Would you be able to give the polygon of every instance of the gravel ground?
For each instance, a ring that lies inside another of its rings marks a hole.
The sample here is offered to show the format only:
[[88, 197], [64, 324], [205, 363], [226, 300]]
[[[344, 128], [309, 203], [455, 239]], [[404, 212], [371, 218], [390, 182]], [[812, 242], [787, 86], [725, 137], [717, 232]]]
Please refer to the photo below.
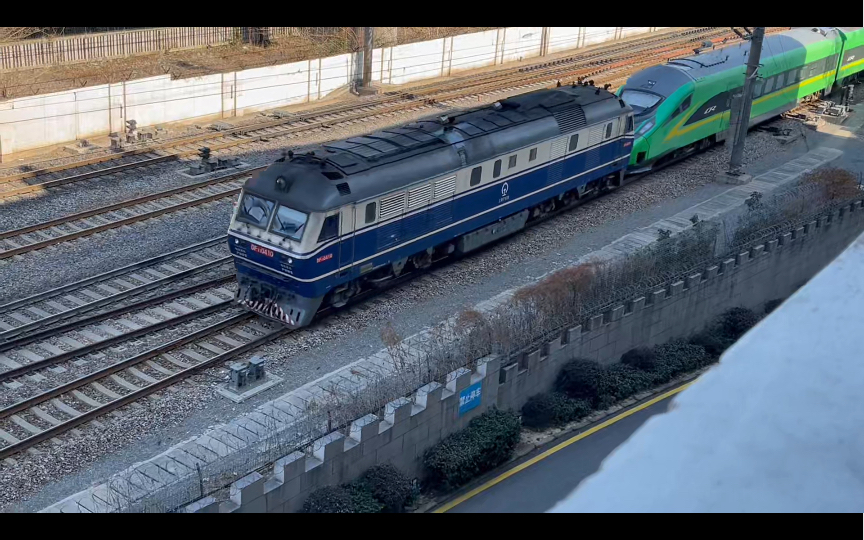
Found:
[[[651, 176], [456, 263], [447, 266], [309, 328], [255, 351], [269, 360], [268, 369], [286, 379], [285, 383], [239, 406], [216, 396], [213, 387], [222, 375], [217, 371], [197, 376], [178, 390], [163, 393], [158, 401], [148, 400], [128, 409], [122, 422], [108, 421], [101, 427], [88, 426], [61, 446], [46, 444], [39, 448], [42, 453], [17, 456], [15, 465], [0, 464], [0, 505], [9, 510], [37, 510], [137, 460], [144, 459], [177, 442], [286, 391], [299, 386], [349, 362], [382, 348], [378, 330], [382, 322], [389, 319], [402, 335], [408, 335], [463, 308], [568, 263], [626, 233], [674, 213], [729, 188], [710, 183], [728, 161], [728, 149], [722, 147]], [[782, 146], [770, 134], [756, 132], [750, 136], [746, 162], [760, 161], [752, 168], [758, 172], [788, 161], [790, 154], [806, 152], [803, 142]], [[146, 225], [148, 236], [182, 223], [185, 230], [196, 230], [219, 220], [212, 217], [217, 213], [195, 209], [173, 216], [170, 224], [162, 225], [161, 221]], [[98, 244], [86, 249], [83, 242], [72, 254], [98, 266], [99, 261], [91, 261]], [[114, 243], [122, 247], [128, 244], [119, 230]], [[222, 235], [228, 217], [215, 230]], [[203, 234], [198, 239], [183, 239], [185, 244], [205, 239]], [[158, 252], [178, 246], [159, 246]], [[12, 266], [17, 267], [28, 262], [26, 258]], [[60, 258], [59, 249], [50, 259]], [[82, 276], [95, 270], [82, 270]]]

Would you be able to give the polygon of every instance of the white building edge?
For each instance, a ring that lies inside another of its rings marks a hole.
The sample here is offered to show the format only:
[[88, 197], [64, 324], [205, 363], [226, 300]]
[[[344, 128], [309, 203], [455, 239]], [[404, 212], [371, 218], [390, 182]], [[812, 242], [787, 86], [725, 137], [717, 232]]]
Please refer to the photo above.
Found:
[[599, 471], [584, 481], [550, 512], [864, 512], [864, 234], [827, 267], [727, 351], [716, 366], [675, 398], [668, 413], [653, 416], [603, 462]]

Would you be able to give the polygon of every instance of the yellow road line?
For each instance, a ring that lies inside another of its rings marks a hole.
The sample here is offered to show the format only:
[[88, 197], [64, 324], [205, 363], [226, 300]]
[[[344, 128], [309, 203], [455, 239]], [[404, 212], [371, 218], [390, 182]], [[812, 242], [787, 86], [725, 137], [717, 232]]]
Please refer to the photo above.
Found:
[[503, 473], [497, 477], [462, 495], [436, 509], [431, 513], [445, 513], [462, 503], [494, 486], [521, 471], [531, 466], [578, 441], [583, 439], [625, 418], [672, 396], [684, 390], [695, 382], [694, 380], [654, 398], [646, 402], [585, 431], [580, 433], [533, 458]]

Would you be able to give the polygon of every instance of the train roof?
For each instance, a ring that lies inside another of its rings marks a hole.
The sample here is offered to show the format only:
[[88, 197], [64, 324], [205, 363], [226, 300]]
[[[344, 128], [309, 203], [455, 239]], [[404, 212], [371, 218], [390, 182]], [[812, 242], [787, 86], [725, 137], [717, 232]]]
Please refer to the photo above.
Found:
[[[721, 48], [682, 58], [671, 59], [666, 65], [685, 73], [695, 81], [711, 75], [734, 68], [746, 66], [750, 47], [750, 41], [744, 41]], [[829, 36], [824, 36], [818, 31], [814, 31], [813, 27], [806, 27], [791, 30], [776, 34], [765, 36], [762, 51], [762, 58], [769, 58], [773, 56], [787, 53], [799, 49], [803, 49], [810, 45], [835, 39], [830, 35], [835, 32], [835, 28], [822, 28]]]
[[[301, 211], [324, 211], [372, 197], [488, 160], [498, 155], [617, 116], [629, 108], [613, 94], [601, 88], [577, 85], [568, 85], [557, 88], [540, 90], [501, 100], [496, 104], [426, 119], [362, 136], [329, 143], [278, 162], [246, 182], [246, 189]], [[276, 187], [276, 179], [280, 177], [284, 178], [288, 187], [284, 191]]]
[[[665, 64], [652, 66], [637, 73], [628, 79], [624, 89], [647, 90], [667, 97], [687, 83], [700, 80], [704, 78], [733, 68], [746, 66], [750, 47], [750, 41], [743, 41], [736, 44], [686, 57], [671, 59]], [[805, 27], [767, 36], [763, 42], [762, 59], [797, 50], [804, 50], [806, 46], [832, 39], [833, 28], [821, 29], [827, 32], [829, 36], [824, 36], [819, 32], [814, 32], [812, 27]]]

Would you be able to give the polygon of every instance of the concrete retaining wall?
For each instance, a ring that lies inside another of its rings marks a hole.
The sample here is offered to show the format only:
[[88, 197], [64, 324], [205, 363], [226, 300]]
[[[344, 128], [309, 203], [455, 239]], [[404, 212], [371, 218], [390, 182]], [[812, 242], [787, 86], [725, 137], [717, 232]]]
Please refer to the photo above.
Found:
[[[355, 62], [352, 53], [337, 56], [213, 75], [173, 80], [167, 75], [75, 90], [0, 101], [0, 162], [21, 152], [122, 131], [126, 120], [135, 120], [140, 128], [169, 122], [206, 121], [319, 100], [353, 80]], [[462, 71], [540, 56], [543, 29], [539, 27], [513, 27], [373, 50], [373, 80], [378, 83], [398, 85], [424, 79], [450, 75]], [[549, 27], [549, 53], [572, 49], [656, 30], [652, 27], [591, 27], [571, 28]]]
[[[314, 442], [306, 452], [296, 452], [277, 461], [267, 474], [253, 473], [231, 484], [229, 500], [219, 501], [210, 496], [187, 507], [188, 512], [293, 512], [299, 510], [309, 493], [321, 487], [351, 481], [374, 464], [391, 463], [413, 477], [421, 477], [423, 453], [446, 436], [464, 427], [471, 419], [491, 407], [519, 409], [530, 396], [550, 388], [562, 363], [577, 357], [590, 358], [606, 364], [616, 362], [624, 352], [638, 345], [649, 346], [691, 334], [724, 310], [738, 305], [760, 311], [768, 300], [787, 297], [843, 251], [864, 228], [864, 210], [860, 201], [790, 232], [782, 233], [751, 249], [643, 296], [639, 296], [587, 319], [584, 324], [563, 330], [561, 334], [538, 348], [508, 362], [494, 356], [481, 359], [476, 370], [456, 372], [448, 385], [428, 384], [410, 398], [390, 403], [381, 417], [369, 415], [354, 422], [345, 432], [335, 432]], [[481, 386], [481, 405], [460, 417], [460, 392], [476, 383]]]

